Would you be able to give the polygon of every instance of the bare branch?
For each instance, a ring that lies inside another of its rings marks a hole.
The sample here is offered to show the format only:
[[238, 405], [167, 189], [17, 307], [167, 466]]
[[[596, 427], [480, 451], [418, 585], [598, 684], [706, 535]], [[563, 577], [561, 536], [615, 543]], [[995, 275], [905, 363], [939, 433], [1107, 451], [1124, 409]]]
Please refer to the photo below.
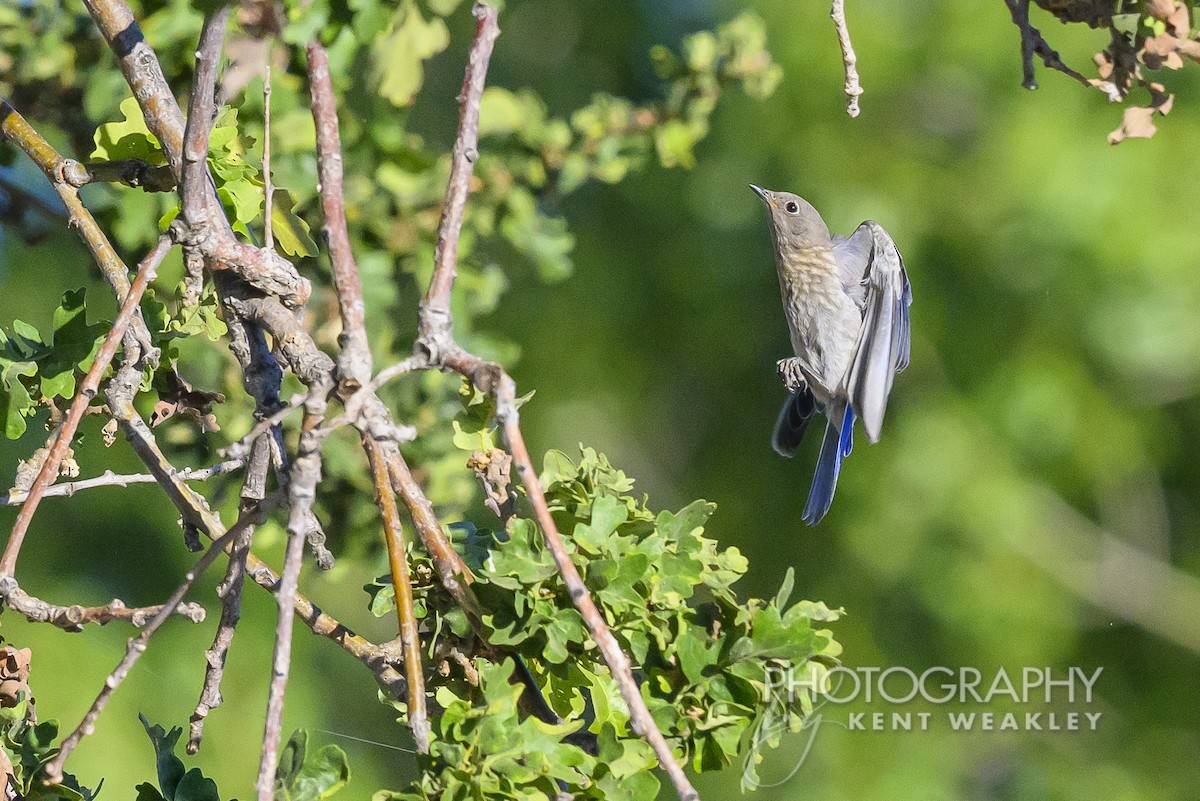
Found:
[[452, 158], [448, 188], [442, 211], [434, 257], [434, 271], [420, 310], [419, 335], [424, 346], [431, 349], [430, 355], [435, 356], [440, 345], [449, 344], [438, 341], [438, 337], [449, 338], [451, 326], [450, 311], [451, 290], [456, 276], [458, 246], [474, 163], [478, 156], [479, 105], [483, 93], [489, 60], [499, 32], [497, 9], [480, 1], [472, 8], [478, 22], [460, 97], [461, 119]]
[[128, 5], [122, 0], [83, 0], [102, 35], [116, 56], [120, 67], [141, 108], [148, 127], [160, 143], [168, 161], [177, 177], [182, 175], [184, 120], [182, 112], [166, 80], [154, 51], [147, 42]]
[[[43, 494], [43, 498], [58, 496], [72, 497], [76, 492], [99, 487], [119, 487], [123, 488], [138, 484], [157, 483], [159, 479], [149, 474], [115, 474], [110, 471], [106, 471], [97, 477], [50, 485]], [[241, 468], [243, 464], [242, 460], [231, 459], [204, 469], [186, 469], [179, 472], [178, 478], [183, 481], [206, 481], [216, 476], [231, 473]], [[28, 492], [11, 490], [4, 496], [0, 496], [0, 506], [14, 506], [22, 504], [28, 498]]]
[[326, 413], [327, 400], [332, 384], [327, 373], [323, 380], [309, 386], [297, 457], [291, 465], [288, 489], [289, 516], [287, 528], [288, 536], [282, 573], [276, 594], [278, 617], [260, 766], [256, 788], [259, 801], [273, 801], [275, 776], [282, 733], [282, 719], [284, 700], [290, 667], [292, 632], [303, 550], [309, 530], [316, 488], [321, 476], [321, 437], [315, 433]]
[[83, 380], [62, 424], [58, 430], [54, 443], [34, 482], [13, 526], [8, 543], [0, 559], [0, 574], [13, 575], [22, 543], [43, 494], [58, 475], [59, 467], [88, 405], [97, 392], [102, 375], [111, 362], [141, 298], [161, 262], [173, 244], [171, 237], [164, 235], [140, 265], [135, 279], [123, 302], [111, 329]]
[[82, 171], [74, 170], [63, 175], [73, 186], [80, 187], [89, 183], [119, 183], [150, 192], [172, 192], [176, 186], [175, 177], [170, 165], [153, 165], [139, 159], [121, 159], [107, 162], [89, 162], [82, 165]]
[[832, 0], [830, 16], [835, 25], [843, 60], [845, 75], [844, 91], [847, 97], [847, 112], [852, 118], [860, 115], [859, 97], [863, 92], [857, 70], [856, 64], [857, 60], [851, 41], [845, 15], [844, 0]]
[[[533, 508], [534, 514], [574, 603], [610, 669], [630, 712], [630, 727], [651, 745], [663, 769], [671, 780], [681, 801], [699, 801], [699, 797], [650, 714], [633, 675], [630, 663], [590, 595], [582, 578], [572, 561], [551, 514], [527, 449], [514, 410], [503, 422], [504, 432], [518, 473]], [[511, 392], [512, 383], [508, 380], [501, 392]]]
[[[488, 58], [498, 33], [495, 9], [478, 2], [473, 10], [479, 21], [462, 92], [462, 112], [435, 254], [434, 274], [420, 308], [418, 341], [413, 351], [416, 359], [428, 359], [431, 365], [459, 372], [481, 390], [496, 395], [496, 413], [537, 520], [571, 596], [612, 673], [629, 708], [633, 729], [650, 744], [682, 801], [699, 801], [697, 794], [653, 720], [633, 676], [630, 664], [597, 608], [572, 561], [550, 512], [519, 428], [514, 381], [499, 367], [467, 352], [453, 341], [450, 301], [456, 271], [457, 247], [466, 203], [471, 169], [477, 154], [478, 116]], [[424, 500], [401, 457], [390, 462], [394, 484], [412, 513], [418, 529], [440, 528]]]
[[[345, 214], [342, 161], [338, 118], [326, 51], [315, 40], [307, 48], [313, 117], [315, 126], [320, 196], [343, 330], [338, 342], [341, 347], [338, 363], [339, 389], [343, 395], [359, 389], [369, 382], [372, 370], [372, 359], [367, 338], [361, 277], [351, 249]], [[368, 457], [376, 492], [376, 501], [382, 516], [396, 603], [400, 639], [406, 674], [408, 722], [419, 750], [428, 753], [430, 729], [425, 702], [425, 693], [407, 553], [395, 498], [389, 478], [385, 449], [359, 415], [362, 443]], [[368, 408], [376, 410], [377, 416], [386, 416], [386, 410], [373, 396], [367, 399]]]
[[[206, 668], [201, 694], [190, 720], [189, 735], [186, 751], [190, 754], [198, 753], [203, 736], [203, 727], [208, 714], [224, 701], [220, 691], [226, 659], [240, 618], [242, 591], [254, 529], [254, 525], [244, 525], [231, 543], [226, 574], [216, 591], [222, 602], [222, 612], [212, 645], [205, 654]], [[263, 435], [255, 442], [243, 488], [239, 520], [259, 513], [260, 502], [265, 496], [265, 485], [270, 465], [271, 435]]]
[[[7, 606], [22, 615], [31, 623], [48, 623], [69, 632], [80, 632], [86, 624], [104, 625], [113, 621], [124, 621], [139, 627], [146, 625], [151, 618], [162, 610], [163, 606], [129, 607], [117, 598], [106, 605], [97, 607], [86, 607], [78, 605], [62, 606], [52, 604], [29, 594], [20, 588], [15, 578], [6, 574], [0, 577], [0, 599]], [[177, 606], [173, 613], [198, 623], [205, 619], [205, 609], [198, 604], [186, 603]]]
[[196, 53], [196, 65], [184, 137], [183, 158], [180, 192], [182, 204], [182, 216], [193, 229], [207, 223], [214, 197], [210, 187], [211, 179], [207, 165], [210, 132], [215, 115], [215, 91], [218, 69], [230, 9], [226, 4], [206, 17]]
[[1036, 53], [1046, 67], [1062, 73], [1087, 87], [1095, 86], [1108, 94], [1111, 101], [1117, 99], [1103, 82], [1094, 82], [1069, 67], [1061, 60], [1060, 56], [1046, 41], [1039, 30], [1030, 23], [1029, 0], [1005, 0], [1014, 23], [1020, 29], [1022, 40], [1023, 87], [1032, 90], [1038, 87], [1034, 70], [1033, 57]]
[[[271, 68], [269, 63], [266, 65], [263, 89], [264, 123], [262, 166], [264, 183], [264, 247], [269, 250], [273, 250], [275, 246], [273, 232], [273, 188], [271, 168]], [[267, 61], [269, 62], [271, 47], [268, 43]]]
[[98, 716], [146, 648], [150, 638], [175, 611], [196, 580], [224, 549], [237, 532], [236, 527], [214, 542], [188, 573], [172, 595], [145, 627], [138, 637], [128, 641], [126, 654], [106, 679], [100, 692], [81, 722], [61, 743], [59, 753], [45, 766], [46, 784], [56, 784], [62, 782], [63, 768], [66, 760], [83, 738], [93, 732]]
[[342, 320], [341, 349], [338, 368], [340, 388], [343, 392], [356, 389], [369, 382], [372, 366], [365, 325], [365, 311], [360, 274], [351, 249], [344, 205], [342, 158], [337, 114], [326, 51], [315, 40], [307, 47], [313, 118], [315, 123], [319, 186], [324, 222], [324, 232], [329, 247], [333, 277]]
[[417, 748], [425, 754], [429, 749], [430, 728], [425, 700], [425, 689], [412, 588], [402, 527], [385, 459], [378, 444], [368, 436], [363, 436], [363, 445], [367, 453], [376, 493], [376, 499], [383, 521], [390, 570], [394, 589], [399, 632], [407, 682], [407, 702], [408, 724], [413, 733]]

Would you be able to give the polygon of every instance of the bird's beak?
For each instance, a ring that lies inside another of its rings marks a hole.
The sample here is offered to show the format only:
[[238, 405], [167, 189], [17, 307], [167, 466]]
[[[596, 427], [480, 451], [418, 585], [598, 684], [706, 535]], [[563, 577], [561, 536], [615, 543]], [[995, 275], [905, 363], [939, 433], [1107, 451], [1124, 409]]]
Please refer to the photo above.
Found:
[[768, 191], [754, 184], [749, 184], [750, 188], [765, 202], [770, 204], [769, 193]]

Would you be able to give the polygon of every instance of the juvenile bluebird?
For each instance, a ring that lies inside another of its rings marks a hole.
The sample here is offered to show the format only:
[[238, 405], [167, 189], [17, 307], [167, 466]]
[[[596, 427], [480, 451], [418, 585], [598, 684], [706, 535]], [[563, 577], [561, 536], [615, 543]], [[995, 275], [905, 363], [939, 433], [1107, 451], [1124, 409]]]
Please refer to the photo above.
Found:
[[767, 204], [785, 313], [795, 356], [777, 363], [790, 394], [780, 413], [773, 433], [772, 448], [785, 457], [793, 456], [815, 411], [823, 414], [828, 422], [803, 518], [811, 526], [822, 520], [832, 502], [842, 459], [851, 453], [854, 420], [861, 419], [870, 443], [877, 442], [894, 376], [907, 367], [909, 361], [911, 289], [903, 263], [891, 237], [874, 221], [863, 222], [849, 238], [833, 235], [815, 208], [797, 195], [750, 186]]

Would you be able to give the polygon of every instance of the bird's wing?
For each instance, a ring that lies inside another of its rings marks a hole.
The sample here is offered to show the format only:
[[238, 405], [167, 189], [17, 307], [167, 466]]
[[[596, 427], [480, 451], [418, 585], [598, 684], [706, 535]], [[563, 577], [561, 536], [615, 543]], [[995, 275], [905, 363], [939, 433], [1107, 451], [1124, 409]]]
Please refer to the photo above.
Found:
[[891, 237], [876, 222], [868, 221], [861, 224], [849, 239], [834, 248], [844, 277], [858, 276], [860, 291], [863, 320], [846, 380], [846, 391], [852, 407], [862, 420], [869, 440], [877, 442], [894, 376], [908, 366], [910, 343], [909, 307], [911, 303], [911, 289], [902, 259]]

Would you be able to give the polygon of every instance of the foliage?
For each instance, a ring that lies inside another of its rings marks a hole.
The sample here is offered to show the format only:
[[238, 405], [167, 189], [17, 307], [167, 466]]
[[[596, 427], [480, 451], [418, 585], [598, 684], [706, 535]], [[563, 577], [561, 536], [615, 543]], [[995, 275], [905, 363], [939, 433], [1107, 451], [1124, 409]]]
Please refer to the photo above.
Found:
[[[1163, 82], [1161, 70], [1178, 71], [1184, 68], [1184, 58], [1200, 62], [1200, 30], [1193, 30], [1194, 0], [1154, 0], [1132, 3], [1109, 0], [1036, 0], [1038, 4], [1065, 23], [1079, 23], [1108, 31], [1110, 38], [1109, 46], [1095, 55], [1098, 77], [1085, 81], [1105, 92], [1111, 101], [1127, 101], [1136, 89], [1143, 89], [1149, 97], [1148, 105], [1128, 105], [1124, 111], [1121, 125], [1109, 135], [1109, 143], [1116, 144], [1128, 138], [1149, 138], [1157, 131], [1152, 118], [1169, 114], [1174, 104], [1174, 94], [1169, 93]], [[1060, 64], [1057, 68], [1070, 72]]]
[[[309, 753], [307, 747], [307, 733], [301, 729], [295, 732], [281, 753], [276, 775], [274, 798], [278, 801], [322, 801], [332, 796], [349, 781], [350, 775], [345, 753], [338, 746], [328, 745]], [[155, 749], [158, 786], [148, 783], [137, 785], [137, 801], [221, 801], [215, 781], [204, 776], [198, 767], [187, 769], [174, 751], [183, 729], [175, 727], [168, 731], [138, 715]]]
[[[738, 599], [731, 587], [748, 569], [737, 548], [723, 548], [702, 533], [715, 505], [699, 500], [676, 512], [651, 512], [645, 499], [633, 496], [633, 480], [593, 449], [585, 448], [577, 465], [557, 450], [547, 454], [541, 480], [558, 527], [570, 535], [572, 557], [620, 643], [632, 657], [653, 717], [677, 750], [697, 771], [718, 770], [738, 761], [748, 750], [803, 726], [806, 696], [790, 707], [774, 703], [766, 686], [767, 669], [812, 673], [815, 682], [842, 650], [822, 623], [836, 621], [842, 612], [806, 601], [790, 604], [791, 572], [774, 600]], [[572, 602], [535, 522], [513, 517], [502, 532], [468, 528], [459, 543], [478, 579], [474, 586], [485, 610], [486, 640], [521, 656], [550, 706], [564, 722], [556, 727], [531, 718], [518, 722], [517, 698], [524, 688], [510, 685], [514, 664], [495, 665], [477, 657], [478, 688], [459, 671], [441, 670], [435, 697], [442, 711], [431, 756], [422, 759], [423, 777], [412, 791], [376, 799], [452, 799], [474, 785], [488, 798], [532, 798], [553, 795], [556, 780], [577, 798], [639, 799], [653, 797], [658, 781], [644, 771], [655, 763], [652, 752], [630, 728], [627, 708]], [[451, 608], [439, 585], [427, 584], [420, 591], [424, 635], [430, 651], [444, 653], [468, 638], [460, 612]], [[395, 604], [387, 576], [367, 587], [375, 615], [390, 614]], [[459, 444], [467, 451], [479, 444], [472, 439]]]
[[75, 395], [76, 373], [87, 370], [107, 333], [109, 325], [105, 323], [87, 323], [85, 290], [64, 292], [59, 306], [53, 312], [51, 334], [44, 340], [36, 327], [15, 319], [9, 333], [0, 328], [0, 423], [7, 438], [18, 439], [27, 429], [27, 419], [39, 405], [45, 405], [55, 399], [69, 400]]
[[64, 774], [61, 784], [46, 785], [44, 767], [59, 751], [53, 743], [57, 739], [59, 728], [56, 720], [38, 722], [31, 697], [23, 690], [13, 706], [0, 707], [0, 743], [7, 766], [11, 766], [14, 785], [5, 784], [20, 797], [29, 801], [49, 801], [53, 799], [66, 799], [70, 801], [88, 801], [96, 797], [101, 787], [93, 791], [81, 785], [72, 774]]

